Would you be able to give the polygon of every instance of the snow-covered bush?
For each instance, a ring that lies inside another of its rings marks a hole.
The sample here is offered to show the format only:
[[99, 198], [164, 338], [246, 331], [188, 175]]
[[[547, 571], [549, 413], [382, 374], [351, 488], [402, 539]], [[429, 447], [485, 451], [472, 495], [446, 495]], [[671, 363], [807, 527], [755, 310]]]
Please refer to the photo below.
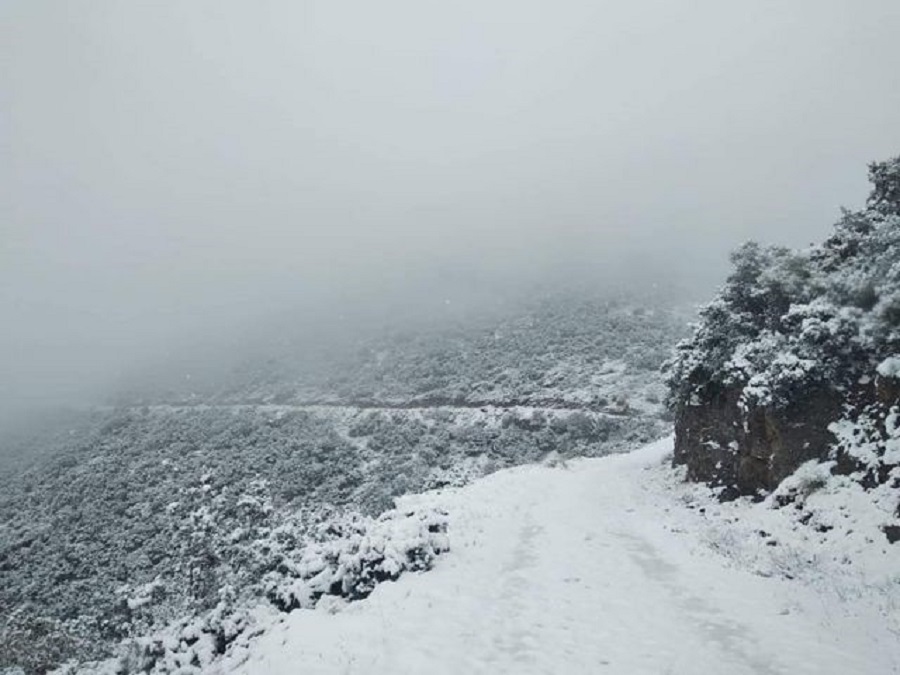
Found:
[[900, 182], [896, 160], [871, 165], [869, 175], [875, 186], [866, 211], [845, 213], [827, 242], [800, 252], [748, 242], [733, 254], [734, 269], [719, 297], [701, 311], [701, 321], [693, 336], [679, 345], [677, 358], [670, 364], [671, 402], [677, 406], [695, 399], [704, 400], [704, 390], [713, 385], [748, 387], [746, 395], [750, 403], [774, 406], [784, 405], [797, 390], [817, 383], [832, 386], [852, 385], [861, 377], [874, 376], [874, 366], [900, 348], [900, 215], [894, 202]]
[[323, 595], [331, 595], [353, 600], [364, 598], [382, 581], [394, 580], [406, 571], [424, 571], [431, 568], [437, 556], [449, 549], [446, 514], [436, 512], [420, 513], [401, 513], [391, 510], [376, 519], [360, 516], [348, 517], [339, 521], [319, 524], [316, 540], [284, 557], [277, 567], [262, 580], [267, 596], [281, 611], [313, 607]]
[[[377, 518], [346, 514], [333, 518], [326, 517], [307, 533], [300, 534], [295, 523], [287, 522], [270, 533], [266, 539], [251, 543], [254, 547], [265, 549], [273, 568], [256, 586], [239, 590], [229, 585], [219, 590], [217, 604], [205, 612], [185, 615], [147, 634], [123, 640], [113, 658], [90, 662], [73, 661], [55, 671], [56, 675], [133, 675], [139, 673], [188, 675], [197, 673], [223, 655], [245, 649], [253, 638], [278, 619], [278, 614], [300, 608], [311, 609], [326, 595], [349, 601], [366, 598], [380, 582], [395, 580], [404, 572], [429, 570], [439, 555], [449, 550], [446, 514], [437, 511], [409, 512], [390, 511]], [[264, 596], [270, 604], [258, 604]]]

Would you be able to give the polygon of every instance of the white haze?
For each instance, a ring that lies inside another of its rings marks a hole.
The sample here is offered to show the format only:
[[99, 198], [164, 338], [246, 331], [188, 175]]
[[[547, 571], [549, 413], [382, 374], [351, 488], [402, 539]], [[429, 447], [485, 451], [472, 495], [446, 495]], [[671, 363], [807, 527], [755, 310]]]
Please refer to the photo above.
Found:
[[147, 2], [0, 0], [0, 408], [9, 416], [31, 404], [84, 399], [139, 364], [161, 358], [182, 344], [229, 344], [229, 338], [292, 311], [365, 305], [389, 311], [407, 302], [440, 304], [455, 294], [482, 297], [550, 280], [704, 288], [722, 278], [727, 251], [747, 237], [799, 246], [825, 236], [841, 205], [858, 206], [866, 194], [865, 163], [900, 152], [900, 2], [888, 0], [625, 1], [572, 0], [240, 2], [229, 0]]

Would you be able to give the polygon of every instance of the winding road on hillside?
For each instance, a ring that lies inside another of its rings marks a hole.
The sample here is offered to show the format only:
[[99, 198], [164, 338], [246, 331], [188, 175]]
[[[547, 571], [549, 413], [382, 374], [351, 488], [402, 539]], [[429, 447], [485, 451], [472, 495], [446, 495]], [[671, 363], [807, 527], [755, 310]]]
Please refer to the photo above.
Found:
[[[548, 412], [581, 412], [616, 417], [638, 416], [642, 410], [561, 400], [515, 401], [465, 403], [456, 401], [445, 402], [441, 400], [411, 401], [404, 402], [371, 400], [352, 400], [342, 401], [320, 400], [294, 403], [232, 403], [210, 404], [160, 404], [123, 406], [123, 410], [143, 410], [161, 412], [173, 412], [215, 410], [230, 410], [237, 411], [254, 410], [273, 413], [299, 411], [320, 412], [334, 410], [344, 412], [364, 412], [368, 411], [383, 412], [400, 411], [423, 412], [441, 410], [450, 412], [524, 410]], [[114, 406], [104, 410], [117, 410]]]
[[249, 653], [217, 665], [216, 671], [247, 675], [340, 674], [566, 673], [570, 674], [663, 675], [884, 674], [900, 672], [900, 643], [874, 612], [860, 603], [841, 605], [799, 582], [759, 576], [728, 561], [704, 546], [697, 536], [678, 527], [678, 505], [645, 485], [645, 471], [661, 462], [671, 443], [665, 440], [636, 453], [575, 462], [559, 467], [522, 467], [495, 474], [464, 488], [407, 498], [405, 506], [435, 505], [450, 512], [451, 549], [430, 573], [405, 576], [395, 583], [382, 584], [365, 602], [294, 612], [254, 642]]

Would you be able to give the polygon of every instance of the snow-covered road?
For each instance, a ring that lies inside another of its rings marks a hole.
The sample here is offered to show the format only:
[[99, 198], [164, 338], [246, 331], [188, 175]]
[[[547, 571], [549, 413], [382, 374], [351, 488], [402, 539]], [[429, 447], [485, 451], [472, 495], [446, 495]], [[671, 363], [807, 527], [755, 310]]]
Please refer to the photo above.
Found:
[[883, 674], [900, 672], [900, 641], [877, 608], [864, 600], [840, 600], [796, 581], [760, 576], [729, 562], [700, 543], [696, 534], [678, 526], [677, 511], [658, 490], [647, 489], [646, 467], [658, 464], [671, 442], [666, 440], [634, 454], [572, 462], [566, 467], [524, 467], [494, 474], [465, 488], [409, 498], [409, 504], [435, 504], [449, 511], [452, 549], [431, 572], [384, 584], [367, 600], [349, 605], [293, 613], [257, 640], [245, 662], [222, 662], [221, 669], [251, 675], [331, 673], [400, 674], [523, 673], [696, 674]]

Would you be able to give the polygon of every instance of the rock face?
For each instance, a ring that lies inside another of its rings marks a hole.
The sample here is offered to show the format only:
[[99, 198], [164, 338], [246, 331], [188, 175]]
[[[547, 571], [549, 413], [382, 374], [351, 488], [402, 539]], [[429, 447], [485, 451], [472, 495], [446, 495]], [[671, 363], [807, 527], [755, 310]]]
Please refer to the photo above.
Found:
[[700, 405], [685, 405], [677, 411], [675, 423], [675, 463], [687, 465], [688, 479], [725, 487], [724, 497], [753, 494], [772, 490], [801, 464], [812, 459], [826, 456], [836, 437], [828, 430], [829, 425], [840, 417], [842, 398], [839, 392], [825, 389], [815, 392], [780, 409], [757, 407], [747, 410], [740, 405], [741, 389], [733, 387], [723, 389], [714, 398]]
[[734, 270], [717, 298], [703, 309], [693, 336], [679, 345], [676, 357], [669, 364], [669, 405], [675, 420], [675, 464], [687, 466], [688, 479], [723, 487], [722, 498], [766, 493], [808, 460], [835, 460], [833, 471], [855, 475], [866, 484], [900, 483], [900, 218], [900, 158], [869, 166], [873, 190], [863, 211], [845, 212], [833, 235], [821, 245], [800, 252], [748, 243], [733, 254]]

